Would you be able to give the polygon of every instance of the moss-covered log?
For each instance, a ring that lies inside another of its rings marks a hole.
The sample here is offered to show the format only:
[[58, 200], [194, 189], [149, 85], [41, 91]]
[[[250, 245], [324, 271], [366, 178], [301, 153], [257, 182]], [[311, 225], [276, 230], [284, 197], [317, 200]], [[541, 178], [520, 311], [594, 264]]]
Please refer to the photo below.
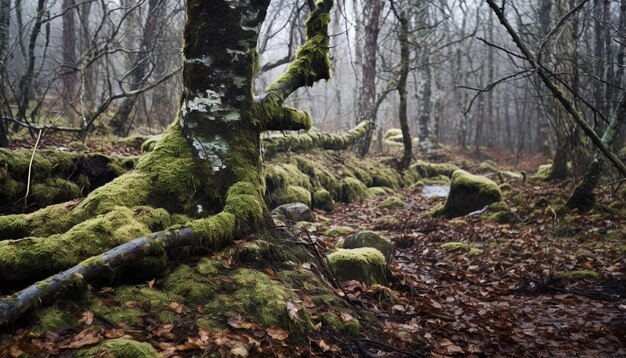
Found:
[[300, 135], [276, 136], [263, 139], [264, 156], [270, 158], [279, 152], [284, 152], [288, 151], [295, 152], [307, 151], [316, 148], [320, 148], [328, 150], [343, 150], [347, 149], [353, 145], [359, 140], [365, 136], [371, 124], [364, 121], [345, 133], [337, 135], [322, 133], [310, 132]]

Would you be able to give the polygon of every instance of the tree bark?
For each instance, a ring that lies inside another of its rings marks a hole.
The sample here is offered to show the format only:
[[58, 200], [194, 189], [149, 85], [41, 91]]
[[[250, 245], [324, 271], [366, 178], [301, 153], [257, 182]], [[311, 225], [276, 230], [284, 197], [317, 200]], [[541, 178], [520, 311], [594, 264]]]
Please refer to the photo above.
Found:
[[362, 69], [362, 84], [359, 93], [357, 123], [364, 121], [370, 122], [371, 124], [365, 136], [357, 145], [357, 153], [360, 157], [364, 157], [368, 153], [375, 125], [376, 97], [376, 78], [377, 46], [377, 41], [380, 28], [380, 18], [384, 4], [382, 0], [367, 0], [368, 2], [366, 7], [369, 11], [367, 22], [365, 26], [365, 32], [364, 57]]
[[[578, 184], [566, 205], [571, 208], [575, 208], [583, 212], [591, 209], [595, 203], [595, 195], [593, 191], [597, 186], [602, 175], [605, 163], [605, 159], [601, 152], [596, 151], [593, 160], [589, 166], [583, 178]], [[612, 145], [620, 130], [626, 120], [626, 100], [623, 93], [619, 104], [611, 119], [610, 123], [602, 137], [602, 143], [608, 147]]]

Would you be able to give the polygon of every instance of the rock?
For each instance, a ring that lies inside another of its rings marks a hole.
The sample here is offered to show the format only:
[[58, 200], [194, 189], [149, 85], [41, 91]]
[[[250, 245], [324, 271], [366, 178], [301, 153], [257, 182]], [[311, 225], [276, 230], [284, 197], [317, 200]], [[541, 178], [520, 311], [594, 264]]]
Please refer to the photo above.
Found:
[[497, 163], [491, 160], [486, 160], [480, 164], [479, 168], [486, 171], [496, 172], [500, 171], [499, 170]]
[[462, 170], [456, 170], [452, 176], [450, 192], [443, 208], [443, 215], [450, 218], [466, 215], [470, 213], [481, 209], [491, 204], [502, 201], [502, 194], [497, 184], [491, 180], [483, 176], [474, 175]]
[[410, 166], [410, 169], [416, 171], [424, 178], [429, 178], [436, 177], [442, 175], [449, 177], [451, 177], [454, 171], [459, 169], [456, 165], [448, 163], [430, 163], [422, 161], [418, 161], [417, 163]]
[[305, 221], [313, 221], [311, 210], [306, 204], [298, 202], [292, 203], [281, 205], [271, 211], [271, 215], [282, 221], [294, 222]]
[[393, 255], [393, 246], [391, 242], [383, 237], [377, 233], [372, 231], [363, 231], [353, 235], [351, 235], [346, 238], [343, 243], [343, 248], [348, 249], [364, 248], [365, 247], [374, 248], [380, 251], [384, 256], [388, 263]]
[[357, 280], [368, 285], [377, 284], [383, 284], [387, 282], [386, 271], [386, 262], [384, 256], [379, 250], [373, 248], [365, 247], [354, 249], [342, 249], [331, 253], [328, 257], [329, 264], [336, 277], [339, 281]]

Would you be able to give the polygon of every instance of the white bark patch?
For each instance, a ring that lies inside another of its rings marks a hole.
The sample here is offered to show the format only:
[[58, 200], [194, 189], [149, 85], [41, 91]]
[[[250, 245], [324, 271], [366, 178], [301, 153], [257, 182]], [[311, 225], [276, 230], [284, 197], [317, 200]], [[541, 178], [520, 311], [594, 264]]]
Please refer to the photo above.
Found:
[[204, 56], [200, 58], [193, 58], [189, 59], [185, 58], [184, 61], [185, 63], [190, 64], [195, 64], [193, 63], [201, 64], [207, 67], [210, 67], [212, 63], [212, 59], [208, 56]]
[[197, 149], [199, 158], [209, 161], [211, 164], [213, 172], [217, 172], [226, 168], [224, 161], [224, 159], [229, 148], [228, 144], [221, 136], [217, 135], [210, 141], [201, 141], [196, 138], [192, 144]]
[[183, 116], [184, 116], [193, 111], [203, 112], [205, 113], [210, 111], [213, 106], [221, 105], [221, 100], [220, 96], [217, 92], [207, 89], [206, 92], [206, 96], [201, 95], [195, 96], [189, 99], [185, 99], [182, 106], [182, 112]]

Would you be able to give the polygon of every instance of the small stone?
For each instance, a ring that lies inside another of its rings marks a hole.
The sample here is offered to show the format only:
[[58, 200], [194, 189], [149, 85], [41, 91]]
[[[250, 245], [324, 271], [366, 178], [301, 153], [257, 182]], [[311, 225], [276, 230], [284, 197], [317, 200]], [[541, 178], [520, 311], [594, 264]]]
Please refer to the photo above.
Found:
[[292, 203], [286, 204], [279, 206], [273, 210], [271, 212], [272, 217], [275, 217], [282, 221], [296, 222], [303, 221], [313, 221], [311, 210], [306, 204], [297, 202], [298, 203]]

